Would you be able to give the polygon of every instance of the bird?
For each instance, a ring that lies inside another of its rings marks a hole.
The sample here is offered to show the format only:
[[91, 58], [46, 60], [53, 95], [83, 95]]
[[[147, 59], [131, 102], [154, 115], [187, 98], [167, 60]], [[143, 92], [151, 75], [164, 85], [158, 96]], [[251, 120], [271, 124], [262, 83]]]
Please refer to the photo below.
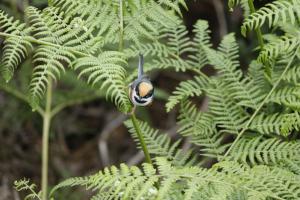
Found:
[[139, 54], [138, 74], [138, 75], [137, 79], [132, 82], [129, 86], [129, 96], [131, 101], [134, 106], [146, 106], [153, 102], [154, 95], [154, 87], [150, 80], [147, 76], [144, 75], [143, 70], [144, 61], [143, 56], [142, 54]]

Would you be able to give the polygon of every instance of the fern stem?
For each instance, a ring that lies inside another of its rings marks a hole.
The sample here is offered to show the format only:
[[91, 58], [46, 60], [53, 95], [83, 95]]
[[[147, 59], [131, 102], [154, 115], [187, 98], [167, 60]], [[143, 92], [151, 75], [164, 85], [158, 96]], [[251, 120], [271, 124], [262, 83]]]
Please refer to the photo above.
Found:
[[138, 123], [134, 112], [131, 115], [131, 119], [136, 132], [139, 139], [140, 144], [144, 153], [146, 162], [150, 164], [152, 164], [151, 158], [148, 150], [144, 140], [144, 137], [142, 133]]
[[[258, 40], [259, 44], [261, 49], [263, 49], [264, 45], [262, 34], [262, 33], [260, 29], [261, 28], [256, 28], [255, 30]], [[248, 3], [250, 10], [251, 15], [252, 13], [256, 12], [254, 5], [253, 0], [248, 0]]]
[[[5, 84], [0, 84], [0, 89], [1, 89], [7, 93], [29, 104], [30, 104], [30, 102], [26, 95], [19, 91]], [[42, 116], [44, 115], [44, 113], [43, 109], [39, 106], [38, 105], [36, 109], [38, 113]]]
[[124, 26], [123, 11], [123, 0], [119, 0], [119, 22], [120, 20], [119, 25], [119, 50], [122, 51], [124, 47]]
[[299, 46], [295, 51], [294, 55], [291, 58], [289, 62], [279, 78], [273, 86], [269, 93], [267, 95], [262, 102], [255, 111], [252, 115], [250, 119], [249, 119], [244, 127], [237, 136], [233, 143], [231, 144], [230, 148], [229, 148], [221, 159], [221, 161], [226, 157], [227, 157], [238, 141], [244, 133], [248, 128], [249, 126], [252, 122], [255, 117], [256, 116], [267, 101], [277, 87], [288, 70], [292, 64], [296, 56], [299, 49]]
[[49, 144], [49, 135], [51, 119], [51, 112], [52, 92], [52, 82], [50, 78], [48, 80], [48, 86], [47, 90], [46, 101], [45, 112], [43, 118], [43, 124], [42, 153], [42, 179], [41, 183], [42, 193], [42, 200], [47, 200], [47, 196], [48, 192], [47, 193], [48, 187], [48, 164]]
[[93, 94], [92, 95], [84, 96], [81, 97], [83, 98], [76, 99], [72, 99], [70, 100], [57, 105], [58, 106], [54, 106], [51, 112], [51, 118], [52, 118], [62, 110], [66, 108], [67, 107], [69, 107], [75, 105], [82, 104], [86, 102], [94, 100], [100, 97], [102, 97], [105, 95]]
[[[134, 110], [133, 111], [131, 114], [131, 119], [136, 132], [137, 133], [140, 144], [144, 153], [145, 159], [147, 163], [152, 164], [151, 158], [147, 147], [145, 142], [144, 137], [138, 123], [135, 115]], [[119, 26], [119, 51], [123, 51], [124, 45], [124, 28], [123, 9], [123, 0], [119, 0], [119, 18], [120, 22]]]
[[[261, 30], [259, 27], [255, 29], [255, 30], [257, 37], [260, 47], [260, 49], [261, 51], [264, 47], [264, 43]], [[267, 64], [265, 67], [265, 73], [267, 81], [271, 82], [270, 79], [272, 71], [271, 66]], [[255, 6], [254, 5], [253, 0], [248, 0], [248, 3], [250, 10], [251, 15], [252, 13], [256, 12]]]

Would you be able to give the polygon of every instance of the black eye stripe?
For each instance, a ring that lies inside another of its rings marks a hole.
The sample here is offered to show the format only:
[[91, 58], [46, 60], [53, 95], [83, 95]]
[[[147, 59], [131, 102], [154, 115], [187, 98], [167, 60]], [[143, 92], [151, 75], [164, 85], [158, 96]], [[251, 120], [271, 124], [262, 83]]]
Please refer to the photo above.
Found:
[[136, 85], [135, 90], [137, 95], [139, 96], [139, 87], [140, 83]]
[[140, 104], [145, 103], [148, 101], [145, 101], [138, 99], [135, 95], [134, 98], [137, 103], [142, 103]]

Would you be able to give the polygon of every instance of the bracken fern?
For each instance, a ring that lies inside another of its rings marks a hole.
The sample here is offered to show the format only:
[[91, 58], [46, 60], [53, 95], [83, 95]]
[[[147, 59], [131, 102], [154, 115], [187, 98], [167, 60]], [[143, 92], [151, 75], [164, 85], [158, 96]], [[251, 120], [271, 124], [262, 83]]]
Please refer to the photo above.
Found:
[[[123, 1], [123, 22], [120, 18], [119, 1], [100, 0], [52, 0], [49, 7], [41, 11], [30, 6], [27, 10], [29, 25], [12, 19], [0, 11], [0, 36], [4, 36], [4, 51], [1, 66], [1, 73], [8, 82], [17, 67], [29, 53], [33, 54], [35, 65], [29, 89], [30, 102], [34, 108], [38, 107], [50, 81], [58, 81], [65, 70], [72, 70], [93, 87], [103, 91], [123, 113], [128, 113], [132, 107], [127, 94], [127, 84], [135, 78], [137, 72], [130, 65], [141, 51], [147, 59], [145, 71], [172, 69], [178, 72], [188, 71], [193, 74], [193, 78], [182, 81], [171, 94], [166, 104], [166, 112], [174, 111], [179, 104], [177, 123], [180, 136], [187, 139], [193, 146], [187, 150], [181, 149], [181, 140], [172, 141], [164, 132], [153, 128], [147, 123], [137, 119], [154, 164], [142, 164], [141, 168], [122, 164], [118, 167], [110, 166], [92, 176], [67, 179], [53, 188], [52, 195], [60, 188], [74, 186], [83, 186], [96, 193], [91, 199], [197, 199], [263, 199], [300, 199], [299, 175], [300, 171], [299, 148], [300, 109], [299, 32], [300, 0], [276, 0], [251, 13], [248, 0], [229, 0], [229, 7], [233, 9], [236, 5], [242, 5], [246, 12], [241, 31], [244, 36], [251, 30], [259, 30], [267, 23], [272, 29], [270, 34], [265, 34], [257, 59], [252, 60], [247, 70], [242, 72], [239, 54], [239, 46], [234, 33], [226, 34], [216, 49], [211, 43], [209, 26], [205, 20], [199, 20], [194, 24], [193, 36], [189, 35], [181, 17], [180, 6], [186, 7], [184, 1], [163, 0], [159, 1], [145, 0], [135, 0]], [[132, 122], [125, 121], [126, 126], [139, 147], [143, 147]], [[204, 66], [212, 69], [217, 72], [209, 77], [202, 72]], [[124, 41], [122, 53], [117, 50], [121, 37]], [[24, 185], [24, 189], [34, 188], [24, 181], [19, 188]], [[205, 102], [199, 107], [199, 101]]]

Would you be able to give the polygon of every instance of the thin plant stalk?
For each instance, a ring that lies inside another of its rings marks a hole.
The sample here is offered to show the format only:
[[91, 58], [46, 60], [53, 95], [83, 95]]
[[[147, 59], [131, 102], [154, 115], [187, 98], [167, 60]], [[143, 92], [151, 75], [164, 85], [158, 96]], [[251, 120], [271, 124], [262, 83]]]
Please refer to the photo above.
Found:
[[[260, 49], [263, 49], [264, 45], [264, 43], [261, 30], [260, 28], [256, 28], [255, 30], [257, 37], [260, 47]], [[250, 10], [251, 15], [252, 13], [256, 12], [254, 5], [253, 0], [248, 0], [248, 3]]]
[[[145, 159], [149, 164], [152, 164], [151, 158], [147, 147], [145, 142], [143, 134], [140, 128], [137, 120], [135, 114], [135, 109], [133, 109], [133, 113], [132, 111], [130, 115], [133, 125], [133, 126], [138, 136], [139, 141], [141, 146], [144, 153]], [[123, 0], [119, 0], [119, 27], [119, 51], [121, 51], [122, 53], [124, 46], [124, 26], [123, 7]]]
[[50, 78], [48, 80], [47, 94], [46, 97], [46, 102], [45, 111], [43, 117], [43, 126], [42, 145], [42, 178], [41, 182], [42, 196], [42, 200], [47, 200], [48, 188], [48, 170], [49, 150], [49, 135], [51, 120], [51, 113], [52, 93], [52, 82]]
[[[255, 29], [256, 34], [260, 48], [261, 51], [264, 47], [264, 43], [262, 33], [260, 28], [259, 27]], [[268, 64], [266, 64], [265, 69], [265, 74], [268, 81], [270, 82], [270, 79], [272, 71], [271, 66]], [[248, 3], [250, 11], [251, 14], [255, 12], [256, 12], [255, 6], [254, 5], [253, 0], [248, 0]]]
[[124, 41], [123, 37], [124, 33], [124, 26], [123, 11], [123, 0], [119, 0], [119, 22], [120, 20], [119, 25], [119, 50], [122, 51], [123, 51], [124, 45]]
[[235, 146], [236, 144], [245, 132], [249, 127], [252, 122], [264, 105], [268, 100], [275, 90], [279, 85], [279, 84], [282, 80], [284, 76], [292, 64], [294, 60], [297, 55], [298, 50], [299, 52], [299, 48], [300, 47], [296, 48], [295, 52], [286, 66], [284, 70], [281, 75], [275, 83], [270, 91], [266, 96], [259, 106], [257, 108], [245, 125], [241, 131], [238, 134], [234, 141], [221, 159], [222, 160], [227, 157]]
[[140, 128], [134, 112], [132, 113], [131, 114], [131, 119], [136, 132], [141, 146], [144, 153], [146, 162], [150, 164], [152, 164], [151, 158], [146, 144], [145, 145], [144, 137]]

